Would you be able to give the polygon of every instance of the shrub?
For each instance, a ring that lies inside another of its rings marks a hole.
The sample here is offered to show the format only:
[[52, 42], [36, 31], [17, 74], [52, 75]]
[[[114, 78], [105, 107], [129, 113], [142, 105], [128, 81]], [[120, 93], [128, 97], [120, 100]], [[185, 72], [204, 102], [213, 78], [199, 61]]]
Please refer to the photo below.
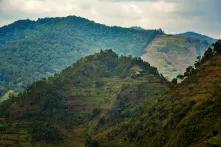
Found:
[[173, 79], [172, 79], [171, 83], [172, 81], [172, 84], [176, 85], [177, 83], [177, 79], [175, 78]]
[[221, 40], [218, 40], [214, 45], [214, 51], [216, 51], [216, 53], [220, 53], [221, 51]]
[[89, 136], [88, 136], [86, 140], [85, 145], [87, 147], [99, 147], [99, 145], [98, 141], [97, 141], [93, 139]]
[[58, 128], [53, 125], [53, 124], [45, 122], [35, 122], [32, 126], [31, 130], [32, 140], [35, 141], [52, 142], [58, 142], [62, 140], [61, 133], [58, 129]]
[[187, 67], [185, 72], [184, 75], [186, 77], [187, 77], [191, 76], [194, 72], [195, 69], [191, 66]]
[[99, 80], [95, 81], [95, 86], [96, 88], [100, 88], [104, 86], [104, 82]]

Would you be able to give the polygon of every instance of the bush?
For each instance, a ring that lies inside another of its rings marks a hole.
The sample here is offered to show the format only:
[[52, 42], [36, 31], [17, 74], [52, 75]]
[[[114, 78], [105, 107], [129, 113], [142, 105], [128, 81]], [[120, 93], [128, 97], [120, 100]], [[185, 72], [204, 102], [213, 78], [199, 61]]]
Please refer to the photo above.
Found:
[[89, 136], [88, 136], [86, 140], [85, 146], [88, 147], [99, 147], [99, 145], [98, 141], [97, 141], [93, 139]]
[[184, 78], [184, 76], [180, 74], [177, 76], [177, 79], [183, 80]]
[[209, 47], [205, 52], [203, 57], [201, 61], [204, 62], [206, 61], [214, 55], [213, 50]]
[[218, 40], [214, 45], [214, 51], [216, 51], [216, 53], [220, 53], [221, 51], [221, 40]]
[[195, 69], [191, 66], [190, 66], [186, 68], [186, 72], [184, 74], [185, 77], [187, 77], [191, 76], [194, 72]]
[[32, 126], [31, 130], [32, 140], [35, 141], [52, 142], [58, 142], [62, 140], [61, 133], [58, 129], [58, 128], [51, 124], [52, 123], [39, 122], [35, 122]]
[[104, 82], [99, 80], [95, 81], [95, 86], [96, 88], [100, 88], [104, 86]]
[[171, 83], [172, 81], [172, 84], [176, 85], [177, 83], [177, 79], [175, 78], [173, 79], [172, 79]]

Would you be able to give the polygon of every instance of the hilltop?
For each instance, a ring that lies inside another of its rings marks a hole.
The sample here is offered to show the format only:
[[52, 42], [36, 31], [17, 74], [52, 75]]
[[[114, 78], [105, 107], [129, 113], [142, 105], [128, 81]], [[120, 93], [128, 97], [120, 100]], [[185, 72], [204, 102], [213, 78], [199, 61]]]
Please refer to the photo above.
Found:
[[[0, 95], [3, 95], [8, 92], [12, 91], [16, 92], [21, 91], [28, 85], [37, 80], [51, 76], [54, 74], [59, 72], [69, 66], [80, 58], [99, 51], [101, 49], [112, 48], [117, 53], [123, 55], [142, 56], [146, 56], [145, 51], [155, 59], [159, 59], [158, 50], [152, 50], [151, 44], [159, 43], [157, 40], [161, 38], [161, 35], [165, 35], [161, 29], [157, 30], [150, 30], [142, 29], [138, 27], [126, 28], [114, 26], [107, 26], [84, 18], [73, 16], [69, 16], [67, 17], [41, 18], [35, 21], [29, 20], [20, 20], [6, 26], [0, 27]], [[149, 62], [155, 66], [169, 79], [173, 78], [177, 73], [181, 73], [187, 65], [191, 65], [195, 60], [195, 56], [204, 52], [211, 42], [201, 41], [203, 37], [195, 37], [195, 41], [180, 41], [179, 36], [175, 35], [174, 37], [177, 42], [172, 42], [172, 46], [178, 46], [178, 51], [166, 52], [165, 55], [169, 57], [174, 56], [174, 52], [176, 52], [177, 59], [171, 58], [172, 61], [163, 60], [160, 64], [154, 60], [149, 60], [149, 58], [142, 58], [146, 61]], [[197, 55], [194, 54], [189, 60], [189, 53], [195, 52], [195, 48], [197, 48]], [[181, 62], [187, 58], [188, 59], [184, 66], [180, 66]], [[186, 55], [186, 50], [190, 47], [190, 51]], [[171, 46], [163, 45], [170, 50]], [[169, 67], [167, 71], [164, 73], [165, 67]], [[169, 39], [163, 39], [165, 43]], [[185, 40], [189, 40], [188, 35]], [[171, 45], [171, 42], [166, 43]], [[161, 46], [161, 44], [155, 46]]]
[[[62, 146], [72, 146], [73, 144], [84, 145], [90, 131], [94, 126], [98, 126], [102, 127], [104, 121], [118, 122], [129, 118], [140, 111], [140, 104], [151, 99], [150, 105], [154, 104], [156, 98], [163, 94], [168, 90], [169, 82], [158, 73], [157, 69], [144, 62], [139, 58], [134, 58], [130, 56], [119, 56], [111, 50], [106, 50], [92, 55], [86, 56], [53, 77], [33, 83], [23, 92], [3, 102], [0, 107], [1, 126], [2, 132], [0, 136], [0, 143], [3, 145], [23, 145], [31, 146], [31, 144], [40, 145], [47, 145], [54, 144]], [[85, 131], [80, 132], [80, 140], [78, 135], [81, 128]]]
[[20, 20], [6, 26], [0, 27], [0, 52], [1, 50], [0, 59], [0, 95], [11, 89], [15, 91], [22, 90], [29, 84], [36, 80], [50, 76], [64, 69], [82, 57], [96, 52], [102, 49], [111, 48], [119, 54], [138, 56], [142, 53], [144, 48], [158, 35], [163, 33], [157, 30], [140, 30], [129, 28], [125, 28], [113, 26], [112, 27], [97, 23], [84, 18], [73, 16], [67, 16], [69, 17], [46, 18], [38, 19], [37, 21], [27, 20]]

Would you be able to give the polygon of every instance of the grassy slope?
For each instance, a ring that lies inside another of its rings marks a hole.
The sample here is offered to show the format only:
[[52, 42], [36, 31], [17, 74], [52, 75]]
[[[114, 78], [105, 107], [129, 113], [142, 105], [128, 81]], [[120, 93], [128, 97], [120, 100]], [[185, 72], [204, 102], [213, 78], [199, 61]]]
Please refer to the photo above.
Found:
[[208, 41], [198, 35], [198, 40], [196, 34], [194, 38], [190, 36], [178, 35], [162, 35], [158, 37], [145, 49], [145, 52], [142, 56], [143, 60], [144, 60], [148, 62], [152, 65], [158, 68], [158, 69], [166, 78], [170, 80], [175, 77], [179, 74], [182, 74], [188, 66], [193, 65], [194, 61], [196, 60], [197, 56], [202, 56], [204, 52], [208, 47], [214, 40], [211, 39]]
[[220, 117], [221, 109], [221, 94], [220, 90], [221, 74], [220, 70], [221, 68], [221, 54], [217, 54], [204, 63], [202, 63], [198, 69], [198, 72], [192, 75], [176, 86], [167, 94], [161, 97], [156, 104], [148, 108], [148, 103], [141, 108], [143, 109], [147, 108], [144, 112], [140, 112], [138, 115], [126, 122], [119, 125], [112, 126], [112, 130], [106, 130], [110, 131], [105, 134], [106, 139], [103, 143], [104, 138], [98, 135], [95, 138], [103, 145], [107, 144], [111, 145], [128, 146], [149, 146], [153, 147], [164, 146], [172, 147], [199, 146], [221, 146], [221, 115]]
[[173, 136], [176, 138], [172, 139], [172, 136], [168, 143], [168, 146], [173, 145], [179, 145], [181, 142], [184, 146], [190, 144], [194, 146], [217, 145], [221, 145], [221, 119], [220, 115], [221, 111], [221, 94], [220, 90], [221, 86], [220, 84], [221, 80], [221, 54], [218, 54], [210, 59], [204, 63], [198, 68], [200, 70], [195, 74], [194, 74], [176, 87], [176, 91], [170, 96], [172, 97], [194, 101], [194, 104], [192, 108], [184, 118], [177, 125], [176, 130]]

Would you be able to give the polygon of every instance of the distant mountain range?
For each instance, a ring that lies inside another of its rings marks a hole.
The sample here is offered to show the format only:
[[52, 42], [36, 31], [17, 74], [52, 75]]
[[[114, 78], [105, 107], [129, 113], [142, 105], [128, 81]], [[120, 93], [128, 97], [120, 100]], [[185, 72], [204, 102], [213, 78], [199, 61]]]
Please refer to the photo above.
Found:
[[185, 36], [185, 37], [197, 40], [200, 40], [202, 42], [208, 42], [210, 44], [214, 43], [214, 40], [216, 40], [212, 38], [198, 33], [192, 32], [185, 32], [187, 33], [182, 33], [177, 35]]
[[[84, 18], [73, 16], [67, 16], [69, 17], [46, 18], [36, 20], [38, 21], [24, 20], [20, 20], [6, 26], [0, 27], [0, 96], [10, 90], [17, 91], [23, 90], [26, 86], [34, 81], [50, 76], [60, 71], [75, 62], [82, 57], [99, 51], [102, 49], [112, 48], [116, 53], [123, 55], [142, 56], [144, 60], [149, 62], [155, 66], [169, 79], [173, 78], [177, 74], [182, 73], [186, 66], [193, 64], [196, 57], [204, 52], [207, 47], [214, 41], [214, 39], [194, 33], [186, 33], [178, 35], [165, 35], [162, 30], [146, 30], [139, 27], [125, 28], [113, 26], [112, 27], [101, 24], [99, 24]], [[169, 66], [168, 70], [163, 67]], [[173, 42], [170, 37], [175, 38]], [[176, 50], [175, 46], [178, 46], [177, 51]], [[183, 65], [180, 64], [184, 61]], [[160, 61], [155, 61], [159, 59]]]

